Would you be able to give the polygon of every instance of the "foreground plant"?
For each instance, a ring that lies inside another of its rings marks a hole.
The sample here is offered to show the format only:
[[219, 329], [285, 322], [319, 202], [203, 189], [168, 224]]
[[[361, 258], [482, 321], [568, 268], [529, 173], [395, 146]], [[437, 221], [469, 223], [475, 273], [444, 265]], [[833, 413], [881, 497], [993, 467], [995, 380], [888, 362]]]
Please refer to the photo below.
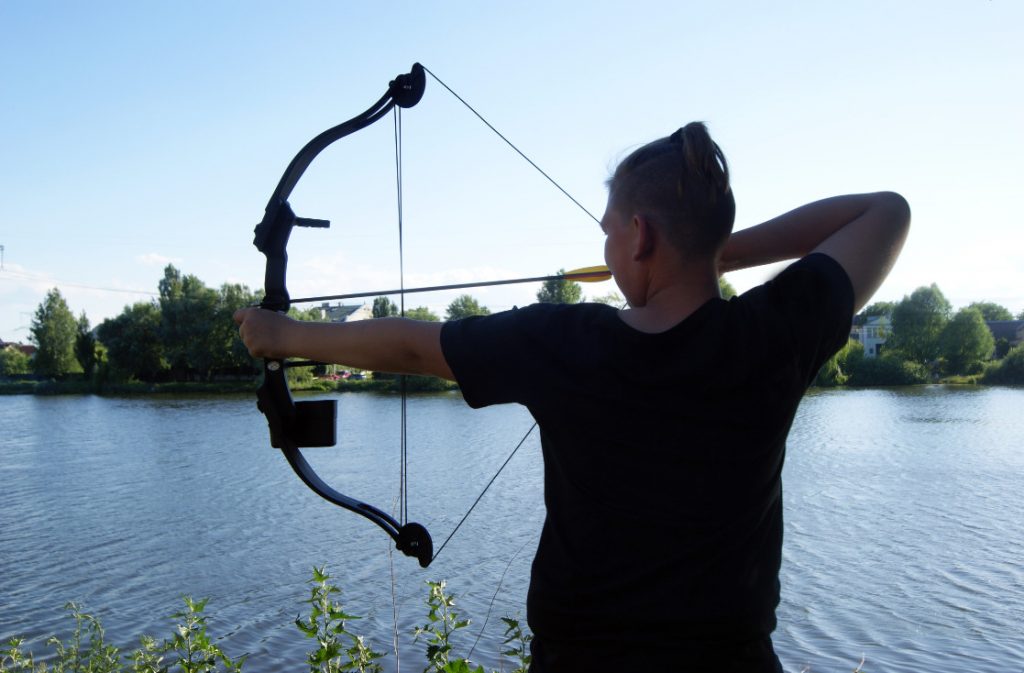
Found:
[[[363, 637], [350, 632], [346, 627], [346, 620], [354, 620], [360, 617], [345, 613], [341, 603], [333, 601], [332, 596], [342, 593], [339, 588], [330, 583], [330, 576], [323, 568], [314, 568], [310, 597], [306, 602], [311, 606], [311, 614], [305, 619], [298, 617], [294, 622], [307, 638], [316, 638], [319, 647], [306, 657], [312, 673], [334, 673], [344, 671], [358, 671], [362, 673], [379, 673], [383, 669], [375, 660], [385, 656], [366, 645]], [[344, 651], [347, 661], [341, 661], [343, 640], [352, 644]]]
[[527, 673], [533, 656], [529, 654], [529, 644], [533, 638], [532, 634], [526, 633], [517, 619], [503, 617], [502, 621], [506, 624], [505, 637], [503, 644], [509, 647], [501, 652], [502, 656], [510, 656], [520, 664], [509, 673]]
[[455, 597], [446, 593], [446, 581], [436, 582], [428, 581], [428, 623], [414, 630], [414, 640], [419, 640], [421, 636], [426, 636], [428, 666], [424, 669], [424, 673], [432, 671], [439, 673], [486, 673], [482, 665], [472, 669], [468, 659], [451, 657], [452, 647], [451, 638], [456, 632], [469, 626], [470, 620], [461, 620], [454, 608]]

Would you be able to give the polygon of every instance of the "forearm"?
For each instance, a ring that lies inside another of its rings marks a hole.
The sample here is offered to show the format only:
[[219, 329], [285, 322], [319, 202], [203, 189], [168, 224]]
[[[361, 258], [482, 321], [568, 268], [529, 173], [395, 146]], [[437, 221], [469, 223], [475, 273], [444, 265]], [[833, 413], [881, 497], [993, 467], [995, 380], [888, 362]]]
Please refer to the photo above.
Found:
[[719, 272], [723, 273], [801, 257], [809, 253], [838, 231], [864, 215], [869, 209], [881, 207], [890, 195], [885, 193], [837, 196], [817, 201], [800, 207], [762, 223], [733, 233], [722, 252], [719, 262]]
[[910, 208], [903, 196], [890, 192], [832, 197], [803, 206], [766, 222], [735, 233], [726, 244], [719, 261], [719, 273], [801, 257], [813, 251], [825, 253], [842, 266], [849, 278], [854, 292], [854, 311], [861, 309], [882, 283], [898, 257], [908, 233], [910, 222]]
[[281, 358], [296, 357], [318, 361], [344, 364], [355, 368], [398, 373], [431, 375], [451, 379], [452, 375], [440, 348], [441, 324], [400, 318], [387, 318], [340, 323], [323, 323], [296, 321], [280, 314], [259, 309], [246, 309], [235, 313], [235, 319], [240, 327], [240, 334], [252, 356], [266, 358]]

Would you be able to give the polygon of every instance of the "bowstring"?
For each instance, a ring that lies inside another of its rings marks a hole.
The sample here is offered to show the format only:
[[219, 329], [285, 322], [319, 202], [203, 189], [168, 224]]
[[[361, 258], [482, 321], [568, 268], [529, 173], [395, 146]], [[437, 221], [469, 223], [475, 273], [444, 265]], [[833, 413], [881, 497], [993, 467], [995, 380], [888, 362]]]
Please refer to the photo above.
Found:
[[[396, 105], [394, 109], [394, 124], [398, 235], [399, 259], [399, 289], [400, 315], [404, 317], [405, 313], [404, 296], [404, 257], [402, 169], [402, 130], [401, 107]], [[408, 520], [408, 487], [407, 412], [407, 380], [405, 374], [399, 375], [401, 404], [400, 417], [400, 493], [399, 497], [400, 523], [404, 526]]]
[[464, 99], [427, 68], [423, 66], [424, 71], [428, 74], [461, 103], [503, 141], [561, 192], [565, 196], [589, 217], [600, 225], [600, 220], [595, 216], [555, 180], [497, 129]]
[[[404, 293], [404, 255], [402, 177], [402, 133], [401, 106], [394, 106], [394, 127], [399, 257], [399, 289], [400, 315], [405, 316]], [[590, 218], [600, 225], [600, 220], [596, 217], [546, 172], [541, 168], [466, 101], [425, 66], [425, 71], [521, 157], [535, 169]], [[407, 391], [407, 380], [405, 375], [400, 375], [401, 406], [400, 419], [400, 489], [399, 500], [400, 522], [404, 526], [408, 520], [408, 504]], [[524, 435], [432, 557], [431, 562], [436, 559], [466, 520], [497, 478], [505, 468], [537, 426], [535, 421]]]

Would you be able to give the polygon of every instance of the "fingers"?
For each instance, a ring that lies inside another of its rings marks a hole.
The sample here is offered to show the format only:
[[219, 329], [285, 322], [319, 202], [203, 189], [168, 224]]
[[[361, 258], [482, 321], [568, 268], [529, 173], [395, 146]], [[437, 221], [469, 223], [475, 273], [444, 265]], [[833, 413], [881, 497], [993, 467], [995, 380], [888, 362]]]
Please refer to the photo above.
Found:
[[273, 354], [269, 352], [275, 339], [272, 318], [277, 316], [273, 311], [267, 311], [257, 308], [244, 308], [236, 311], [233, 315], [233, 319], [239, 327], [239, 335], [251, 355], [258, 358], [267, 357]]

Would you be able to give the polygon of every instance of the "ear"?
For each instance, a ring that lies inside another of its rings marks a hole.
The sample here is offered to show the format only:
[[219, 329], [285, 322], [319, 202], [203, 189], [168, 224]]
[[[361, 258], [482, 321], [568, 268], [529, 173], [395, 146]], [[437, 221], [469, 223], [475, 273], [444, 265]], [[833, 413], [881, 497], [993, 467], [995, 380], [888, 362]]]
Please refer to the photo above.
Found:
[[646, 216], [638, 214], [634, 214], [631, 219], [630, 226], [632, 237], [632, 260], [639, 261], [651, 256], [655, 248], [657, 233], [653, 225]]

